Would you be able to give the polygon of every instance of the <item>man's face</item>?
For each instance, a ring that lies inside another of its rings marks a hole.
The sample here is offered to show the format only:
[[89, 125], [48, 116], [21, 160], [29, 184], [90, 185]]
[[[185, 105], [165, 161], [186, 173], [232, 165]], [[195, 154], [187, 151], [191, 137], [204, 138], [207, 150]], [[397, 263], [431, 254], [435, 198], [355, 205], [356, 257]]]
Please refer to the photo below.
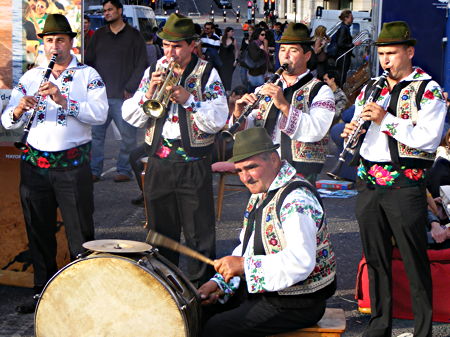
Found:
[[122, 9], [117, 8], [114, 6], [109, 2], [103, 6], [103, 12], [104, 18], [107, 23], [113, 23], [121, 19], [122, 15]]
[[211, 25], [204, 25], [204, 31], [206, 35], [211, 36], [213, 34], [214, 30], [213, 26]]
[[270, 186], [277, 175], [279, 170], [279, 163], [280, 161], [277, 153], [262, 154], [256, 155], [242, 161], [235, 163], [235, 167], [242, 182], [249, 190], [252, 194], [263, 193], [267, 192]]
[[274, 29], [276, 32], [280, 32], [281, 30], [281, 25], [274, 25]]
[[57, 64], [61, 64], [68, 60], [71, 56], [70, 51], [71, 51], [73, 39], [66, 34], [57, 34], [53, 35], [47, 35], [43, 37], [45, 55], [49, 60], [53, 54], [57, 53], [58, 55], [56, 61]]
[[307, 68], [307, 63], [311, 56], [311, 52], [304, 53], [302, 47], [297, 44], [280, 44], [279, 56], [280, 64], [286, 63], [289, 65], [287, 71], [288, 75], [299, 75], [305, 72]]
[[90, 26], [90, 22], [86, 19], [84, 19], [83, 24], [84, 31], [87, 32], [89, 30]]
[[390, 73], [389, 77], [395, 80], [400, 80], [409, 75], [411, 71], [411, 63], [414, 56], [415, 49], [411, 46], [399, 45], [390, 45], [386, 46], [378, 46], [378, 56], [381, 67], [385, 70], [390, 68]]
[[183, 69], [189, 63], [191, 59], [191, 55], [195, 47], [195, 41], [193, 41], [189, 44], [185, 41], [171, 42], [163, 39], [163, 46], [164, 54], [168, 59], [173, 58], [175, 62], [179, 64]]

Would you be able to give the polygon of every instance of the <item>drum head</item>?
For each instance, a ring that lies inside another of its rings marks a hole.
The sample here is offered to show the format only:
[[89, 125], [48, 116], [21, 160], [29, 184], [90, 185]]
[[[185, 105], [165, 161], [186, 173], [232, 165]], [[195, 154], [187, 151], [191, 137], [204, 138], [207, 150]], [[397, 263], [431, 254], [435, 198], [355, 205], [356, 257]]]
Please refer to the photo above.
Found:
[[83, 247], [89, 250], [97, 252], [116, 253], [116, 254], [129, 253], [137, 253], [150, 251], [151, 247], [148, 243], [129, 240], [109, 239], [102, 240], [98, 240], [90, 241], [83, 243]]
[[117, 256], [104, 255], [99, 257], [91, 257], [77, 261], [63, 269], [49, 282], [43, 292], [37, 307], [35, 318], [35, 337], [49, 337], [74, 336], [79, 337], [110, 336], [188, 336], [183, 314], [173, 296], [154, 274], [142, 268], [133, 260]]

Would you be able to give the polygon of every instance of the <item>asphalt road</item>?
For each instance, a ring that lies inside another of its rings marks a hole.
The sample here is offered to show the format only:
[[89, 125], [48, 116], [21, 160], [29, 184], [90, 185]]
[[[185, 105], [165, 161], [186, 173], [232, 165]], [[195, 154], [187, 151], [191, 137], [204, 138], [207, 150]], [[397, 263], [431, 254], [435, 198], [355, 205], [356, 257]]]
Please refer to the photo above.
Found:
[[[338, 270], [338, 291], [329, 301], [328, 306], [344, 308], [347, 322], [347, 329], [343, 336], [350, 337], [361, 336], [363, 331], [369, 320], [369, 316], [360, 314], [357, 309], [357, 303], [354, 297], [354, 291], [357, 267], [361, 254], [361, 247], [358, 228], [354, 215], [354, 206], [355, 198], [347, 199], [324, 199], [331, 238], [336, 253]], [[100, 182], [95, 184], [95, 222], [97, 239], [124, 239], [140, 241], [145, 241], [146, 232], [143, 226], [145, 219], [143, 208], [134, 206], [129, 201], [139, 193], [136, 182], [117, 183], [113, 182], [116, 155], [119, 146], [110, 129], [106, 141], [105, 164], [105, 171]], [[34, 335], [34, 318], [32, 314], [22, 315], [15, 313], [14, 308], [33, 294], [30, 289], [6, 286], [0, 286], [0, 336], [27, 337]], [[242, 192], [226, 192], [222, 219], [216, 223], [217, 237], [217, 253], [219, 257], [230, 253], [237, 240], [241, 223], [243, 210], [249, 194]], [[406, 332], [412, 332], [413, 322], [408, 320], [393, 319], [393, 336], [398, 336]], [[440, 337], [450, 337], [450, 324], [433, 323], [433, 336]], [[204, 13], [209, 9], [210, 3], [198, 1], [197, 5]], [[192, 8], [188, 0], [180, 4], [180, 8], [187, 12]], [[335, 158], [329, 157], [324, 172], [333, 165]], [[239, 25], [233, 25], [236, 29], [236, 38], [240, 41], [243, 34], [237, 29]], [[239, 84], [238, 71], [234, 72], [234, 85]], [[206, 15], [194, 20], [201, 23], [209, 19]], [[214, 190], [217, 191], [217, 176], [214, 180]], [[229, 24], [222, 24], [216, 19], [220, 26], [224, 27]], [[330, 153], [334, 153], [334, 148], [330, 145]], [[235, 0], [234, 5], [239, 2]]]

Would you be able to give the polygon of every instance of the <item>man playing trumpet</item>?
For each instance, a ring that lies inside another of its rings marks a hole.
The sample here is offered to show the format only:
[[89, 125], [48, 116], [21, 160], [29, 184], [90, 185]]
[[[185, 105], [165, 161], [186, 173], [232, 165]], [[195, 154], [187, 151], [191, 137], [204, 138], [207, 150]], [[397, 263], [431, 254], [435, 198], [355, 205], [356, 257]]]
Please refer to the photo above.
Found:
[[[215, 228], [210, 155], [216, 133], [220, 131], [225, 124], [228, 114], [225, 92], [218, 73], [209, 63], [198, 58], [192, 53], [195, 47], [195, 28], [191, 19], [178, 14], [172, 14], [158, 35], [163, 41], [164, 56], [157, 62], [156, 66], [166, 68], [175, 66], [168, 61], [173, 60], [179, 69], [172, 69], [181, 76], [180, 84], [163, 86], [166, 71], [155, 71], [155, 64], [146, 70], [138, 90], [133, 97], [125, 102], [122, 109], [123, 118], [129, 123], [138, 127], [146, 127], [145, 142], [149, 158], [144, 185], [144, 193], [150, 228], [179, 242], [181, 227], [188, 246], [212, 259], [215, 255]], [[164, 90], [169, 99], [167, 102], [159, 102], [164, 109], [161, 117], [151, 112], [152, 118], [144, 111], [144, 107], [151, 105], [145, 102], [153, 97], [157, 90]], [[188, 277], [193, 281], [203, 281], [208, 278], [209, 271], [201, 262], [190, 260], [187, 269]], [[160, 252], [172, 262], [178, 264], [179, 254], [161, 247]]]
[[[268, 83], [257, 89], [256, 93], [269, 96], [248, 116], [247, 127], [265, 127], [275, 144], [280, 144], [280, 150], [281, 158], [286, 160], [295, 167], [297, 171], [310, 181], [314, 183], [325, 162], [328, 138], [326, 136], [331, 125], [335, 112], [334, 96], [330, 88], [323, 83], [313, 77], [306, 66], [312, 55], [311, 42], [308, 29], [304, 24], [298, 23], [288, 26], [278, 43], [280, 44], [279, 55], [280, 64], [288, 64], [288, 69], [282, 73], [282, 77], [279, 85]], [[254, 93], [243, 96], [237, 103], [233, 115], [236, 119], [240, 116], [248, 104], [252, 104], [258, 99]]]
[[389, 74], [378, 100], [365, 104], [377, 81], [370, 81], [362, 90], [355, 103], [355, 114], [353, 122], [346, 125], [342, 137], [347, 138], [356, 130], [356, 119], [361, 118], [370, 123], [366, 133], [361, 134], [353, 162], [358, 164], [358, 186], [359, 192], [356, 205], [356, 215], [360, 228], [363, 249], [368, 265], [372, 317], [364, 336], [369, 337], [391, 336], [392, 326], [391, 260], [392, 256], [392, 236], [399, 248], [410, 284], [415, 325], [414, 336], [421, 337], [431, 336], [432, 309], [432, 291], [429, 261], [426, 253], [427, 239], [425, 228], [427, 221], [427, 204], [425, 186], [426, 169], [432, 165], [436, 149], [440, 142], [446, 111], [442, 91], [438, 84], [420, 68], [411, 66], [416, 40], [410, 37], [410, 31], [406, 22], [397, 21], [384, 24], [377, 40], [379, 63], [384, 70], [389, 69]]
[[[45, 55], [49, 61], [57, 53], [56, 61], [48, 81], [40, 82], [46, 69], [42, 67], [31, 69], [23, 75], [13, 90], [9, 104], [2, 116], [2, 124], [7, 129], [16, 129], [23, 126], [33, 109], [36, 115], [29, 131], [27, 147], [23, 152], [20, 167], [20, 194], [34, 270], [34, 291], [39, 294], [47, 282], [57, 270], [56, 259], [56, 209], [59, 208], [64, 222], [71, 258], [85, 251], [82, 246], [85, 241], [94, 240], [93, 205], [93, 186], [90, 169], [91, 125], [100, 125], [106, 121], [108, 106], [105, 87], [100, 76], [93, 68], [79, 63], [71, 53], [73, 39], [76, 35], [72, 30], [66, 18], [60, 14], [50, 14], [39, 37], [43, 39]], [[16, 308], [21, 313], [33, 313], [36, 304], [34, 300]]]

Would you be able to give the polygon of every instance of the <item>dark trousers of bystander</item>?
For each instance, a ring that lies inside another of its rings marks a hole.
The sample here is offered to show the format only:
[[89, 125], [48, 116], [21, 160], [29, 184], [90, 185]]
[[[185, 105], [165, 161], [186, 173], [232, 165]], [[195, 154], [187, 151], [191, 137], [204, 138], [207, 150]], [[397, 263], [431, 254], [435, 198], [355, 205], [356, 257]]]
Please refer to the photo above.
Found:
[[38, 293], [57, 271], [56, 258], [57, 243], [55, 234], [57, 229], [57, 208], [60, 209], [65, 228], [70, 253], [72, 261], [79, 254], [84, 252], [83, 243], [94, 239], [94, 231], [93, 214], [94, 210], [93, 189], [90, 166], [86, 163], [80, 167], [68, 169], [47, 169], [34, 166], [22, 161], [21, 168], [20, 194], [34, 270], [34, 281], [35, 289]]
[[411, 291], [411, 297], [415, 324], [414, 331], [414, 337], [431, 337], [432, 311], [432, 287], [429, 261], [426, 253], [427, 245], [427, 239], [426, 235], [427, 207], [425, 189], [424, 185], [400, 188], [368, 187], [365, 182], [358, 180], [358, 196], [356, 204], [356, 215], [359, 225], [363, 249], [368, 265], [371, 307], [371, 319], [363, 337], [390, 337], [392, 332], [392, 272], [391, 268], [392, 250], [392, 236], [395, 240], [405, 265]]

